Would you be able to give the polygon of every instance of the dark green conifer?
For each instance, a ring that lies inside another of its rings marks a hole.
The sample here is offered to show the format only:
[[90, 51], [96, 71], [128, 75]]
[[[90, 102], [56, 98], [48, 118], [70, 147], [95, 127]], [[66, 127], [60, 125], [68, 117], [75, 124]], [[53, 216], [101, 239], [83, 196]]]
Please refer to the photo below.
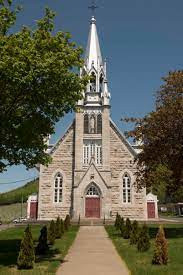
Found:
[[131, 222], [129, 218], [128, 219], [127, 217], [126, 222], [123, 233], [123, 238], [125, 239], [129, 239], [130, 238], [131, 228], [132, 230], [131, 226]]
[[120, 222], [120, 229], [122, 238], [123, 236], [125, 225], [124, 219], [122, 216]]
[[21, 242], [20, 249], [18, 257], [17, 262], [18, 269], [32, 269], [34, 265], [35, 259], [35, 254], [33, 240], [30, 227], [29, 224], [25, 229], [23, 238]]
[[147, 251], [150, 247], [150, 239], [149, 235], [148, 228], [145, 223], [141, 229], [140, 228], [139, 235], [137, 243], [137, 247], [138, 251], [142, 252]]
[[61, 221], [59, 216], [58, 216], [56, 221], [55, 228], [55, 235], [56, 239], [60, 239], [62, 235], [61, 228]]
[[68, 215], [66, 215], [64, 222], [64, 230], [67, 231], [69, 229], [70, 225], [70, 216]]
[[53, 245], [55, 241], [56, 236], [55, 235], [55, 224], [54, 220], [52, 220], [49, 226], [48, 232], [48, 236], [49, 244]]
[[37, 247], [36, 248], [36, 254], [39, 255], [43, 255], [47, 253], [48, 251], [47, 235], [47, 227], [45, 226], [43, 226], [40, 232], [40, 235]]
[[139, 234], [138, 230], [139, 230], [138, 226], [138, 222], [135, 220], [132, 224], [132, 229], [130, 235], [130, 244], [136, 244], [138, 240], [138, 236]]
[[63, 236], [64, 232], [64, 223], [62, 219], [60, 221], [60, 227], [61, 233]]

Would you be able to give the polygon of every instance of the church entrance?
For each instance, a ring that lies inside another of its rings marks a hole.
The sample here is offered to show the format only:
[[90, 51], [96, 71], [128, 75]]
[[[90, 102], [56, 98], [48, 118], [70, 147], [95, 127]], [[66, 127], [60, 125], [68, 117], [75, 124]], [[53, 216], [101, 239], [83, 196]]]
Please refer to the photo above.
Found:
[[96, 184], [91, 184], [87, 190], [85, 200], [85, 214], [86, 218], [100, 218], [100, 193], [98, 189], [95, 185]]

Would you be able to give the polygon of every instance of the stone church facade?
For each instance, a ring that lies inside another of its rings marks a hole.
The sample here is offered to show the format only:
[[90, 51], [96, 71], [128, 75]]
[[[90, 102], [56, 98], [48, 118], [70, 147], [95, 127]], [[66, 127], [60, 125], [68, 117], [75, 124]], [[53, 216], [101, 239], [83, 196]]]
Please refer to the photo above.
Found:
[[75, 115], [75, 119], [65, 133], [53, 147], [49, 151], [52, 157], [52, 163], [47, 167], [40, 165], [38, 219], [43, 220], [49, 220], [57, 218], [59, 216], [64, 218], [66, 214], [70, 214], [74, 218], [99, 218], [114, 219], [117, 212], [125, 218], [128, 217], [132, 219], [143, 220], [147, 219], [146, 189], [143, 189], [140, 193], [136, 190], [134, 174], [136, 170], [134, 159], [137, 153], [135, 149], [126, 139], [117, 127], [110, 117], [110, 92], [109, 94], [106, 72], [106, 65], [102, 58], [96, 27], [96, 20], [92, 16], [87, 48], [85, 55], [85, 64], [81, 71], [81, 75], [86, 73], [91, 75], [91, 79], [83, 93], [83, 99], [78, 102], [78, 111]]

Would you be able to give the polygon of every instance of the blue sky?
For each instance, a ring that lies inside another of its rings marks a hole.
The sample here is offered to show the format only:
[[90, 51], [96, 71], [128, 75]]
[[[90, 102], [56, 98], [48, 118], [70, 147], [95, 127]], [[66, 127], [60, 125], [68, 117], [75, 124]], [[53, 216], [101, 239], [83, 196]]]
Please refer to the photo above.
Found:
[[[111, 105], [111, 117], [122, 130], [126, 130], [128, 126], [120, 122], [120, 118], [126, 116], [142, 116], [153, 109], [154, 99], [154, 95], [162, 83], [161, 78], [166, 75], [169, 71], [182, 68], [183, 61], [182, 57], [183, 49], [183, 18], [182, 14], [183, 8], [183, 1], [179, 0], [125, 0], [121, 0], [109, 1], [99, 0], [95, 2], [100, 7], [96, 12], [97, 26], [103, 57], [107, 58], [108, 62], [107, 66], [110, 91], [112, 96]], [[35, 21], [43, 15], [44, 7], [48, 6], [55, 11], [57, 15], [55, 21], [55, 31], [63, 30], [71, 32], [73, 40], [85, 48], [89, 29], [89, 22], [91, 15], [91, 11], [87, 8], [91, 1], [87, 0], [30, 0], [20, 1], [16, 0], [15, 3], [23, 5], [23, 10], [18, 16], [16, 25], [12, 31], [18, 31], [22, 25], [35, 26]], [[9, 168], [7, 172], [0, 175], [0, 192], [20, 186], [26, 182], [26, 179], [36, 177], [37, 173], [35, 170], [28, 171], [21, 166]], [[64, 130], [72, 120], [73, 114], [69, 114], [56, 125], [55, 130], [55, 134], [50, 141], [53, 143], [63, 134]], [[8, 184], [8, 183], [24, 179], [20, 183]]]

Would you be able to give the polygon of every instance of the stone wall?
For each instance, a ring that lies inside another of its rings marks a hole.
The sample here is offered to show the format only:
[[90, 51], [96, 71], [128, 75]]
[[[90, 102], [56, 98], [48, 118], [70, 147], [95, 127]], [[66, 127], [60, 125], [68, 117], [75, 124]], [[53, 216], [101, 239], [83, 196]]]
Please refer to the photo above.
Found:
[[[49, 167], [41, 166], [40, 169], [39, 194], [38, 215], [38, 219], [43, 220], [48, 220], [55, 219], [59, 216], [64, 219], [66, 215], [71, 213], [72, 209], [72, 194], [73, 176], [74, 154], [74, 122], [73, 124], [60, 141], [57, 145], [54, 152], [52, 154], [52, 163], [47, 166]], [[63, 179], [63, 201], [59, 203], [54, 203], [54, 178], [57, 172], [62, 173]]]
[[[134, 174], [136, 170], [136, 167], [134, 163], [135, 151], [133, 154], [133, 151], [122, 135], [118, 131], [115, 126], [111, 121], [110, 138], [110, 156], [111, 178], [111, 186], [112, 184], [111, 193], [111, 215], [114, 219], [117, 212], [125, 218], [129, 217], [130, 219], [146, 220], [147, 218], [146, 192], [145, 187], [140, 193], [136, 191], [135, 182], [135, 178]], [[132, 190], [132, 203], [123, 203], [122, 196], [122, 178], [125, 172], [129, 174], [131, 181], [133, 185]]]

